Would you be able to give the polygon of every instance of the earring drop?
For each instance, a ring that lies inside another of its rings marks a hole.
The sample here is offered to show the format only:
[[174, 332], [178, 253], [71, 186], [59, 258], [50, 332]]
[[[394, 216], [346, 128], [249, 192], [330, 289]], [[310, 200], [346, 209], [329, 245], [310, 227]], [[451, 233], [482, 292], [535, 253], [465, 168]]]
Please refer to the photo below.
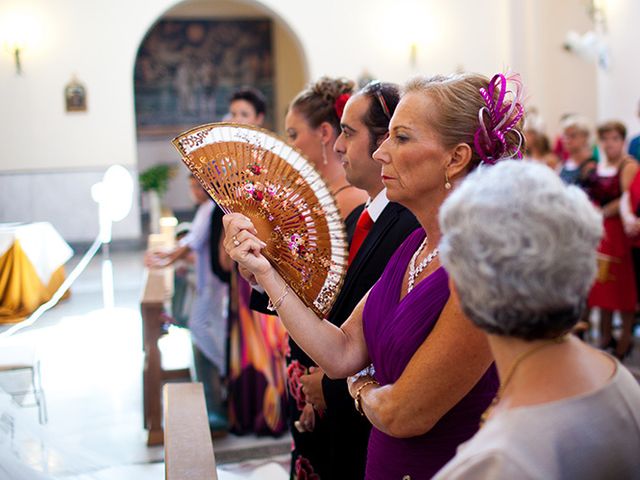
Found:
[[448, 176], [448, 174], [449, 173], [445, 172], [445, 184], [444, 186], [446, 190], [450, 190], [452, 187], [451, 183], [450, 182]]
[[326, 165], [328, 164], [328, 161], [326, 153], [326, 146], [323, 142], [322, 145], [322, 152], [323, 164]]

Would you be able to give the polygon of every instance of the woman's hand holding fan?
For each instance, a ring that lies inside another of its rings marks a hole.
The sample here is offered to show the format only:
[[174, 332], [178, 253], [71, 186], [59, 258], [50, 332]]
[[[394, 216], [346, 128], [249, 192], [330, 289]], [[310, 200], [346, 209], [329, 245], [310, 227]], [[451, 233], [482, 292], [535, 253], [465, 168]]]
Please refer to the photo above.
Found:
[[260, 240], [257, 236], [257, 231], [250, 220], [242, 214], [236, 213], [228, 214], [223, 217], [223, 223], [225, 230], [225, 236], [224, 243], [225, 249], [231, 258], [253, 275], [256, 279], [273, 269], [270, 263], [262, 253], [262, 249], [266, 247], [266, 243]]

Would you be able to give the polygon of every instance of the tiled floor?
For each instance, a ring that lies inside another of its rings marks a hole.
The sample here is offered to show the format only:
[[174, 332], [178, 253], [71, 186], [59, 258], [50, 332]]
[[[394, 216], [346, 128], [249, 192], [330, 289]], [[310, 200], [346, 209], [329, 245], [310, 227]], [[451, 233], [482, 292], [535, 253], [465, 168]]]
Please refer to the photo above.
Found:
[[[100, 258], [96, 257], [72, 288], [71, 298], [48, 312], [33, 326], [11, 337], [9, 341], [36, 346], [41, 360], [43, 385], [45, 389], [49, 420], [45, 426], [38, 425], [36, 408], [18, 408], [6, 394], [0, 394], [0, 479], [39, 478], [38, 472], [46, 478], [58, 478], [72, 480], [147, 480], [164, 478], [163, 447], [147, 447], [142, 418], [142, 360], [141, 320], [138, 309], [143, 273], [140, 252], [114, 252], [112, 256], [114, 268], [115, 308], [102, 309]], [[288, 479], [288, 463], [289, 436], [278, 439], [230, 436], [214, 442], [221, 480], [252, 479]], [[172, 333], [173, 362], [179, 363], [188, 360], [189, 340]], [[13, 389], [30, 380], [27, 374], [5, 374], [0, 377], [0, 388]], [[237, 462], [243, 457], [242, 452], [260, 452], [261, 448], [274, 456], [246, 463], [225, 464], [225, 458]]]

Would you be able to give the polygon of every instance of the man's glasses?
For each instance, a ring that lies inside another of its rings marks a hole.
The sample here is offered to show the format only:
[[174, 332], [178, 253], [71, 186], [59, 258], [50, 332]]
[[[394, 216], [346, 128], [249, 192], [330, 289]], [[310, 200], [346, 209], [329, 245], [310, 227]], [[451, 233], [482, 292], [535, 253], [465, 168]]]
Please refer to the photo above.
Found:
[[375, 80], [370, 82], [370, 83], [366, 85], [365, 90], [373, 93], [376, 97], [382, 109], [384, 114], [389, 121], [391, 119], [391, 115], [382, 91], [384, 85], [379, 81]]

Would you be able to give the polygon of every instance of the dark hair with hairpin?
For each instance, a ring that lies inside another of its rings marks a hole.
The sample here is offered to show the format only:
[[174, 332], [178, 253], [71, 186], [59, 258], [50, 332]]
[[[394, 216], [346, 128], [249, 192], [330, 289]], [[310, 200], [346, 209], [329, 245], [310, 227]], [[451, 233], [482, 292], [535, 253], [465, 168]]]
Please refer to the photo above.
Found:
[[369, 130], [370, 142], [370, 153], [372, 154], [377, 148], [380, 141], [387, 135], [389, 126], [390, 120], [394, 113], [400, 98], [400, 89], [398, 85], [391, 83], [376, 81], [371, 81], [357, 93], [365, 96], [370, 99], [369, 107], [362, 121]]

